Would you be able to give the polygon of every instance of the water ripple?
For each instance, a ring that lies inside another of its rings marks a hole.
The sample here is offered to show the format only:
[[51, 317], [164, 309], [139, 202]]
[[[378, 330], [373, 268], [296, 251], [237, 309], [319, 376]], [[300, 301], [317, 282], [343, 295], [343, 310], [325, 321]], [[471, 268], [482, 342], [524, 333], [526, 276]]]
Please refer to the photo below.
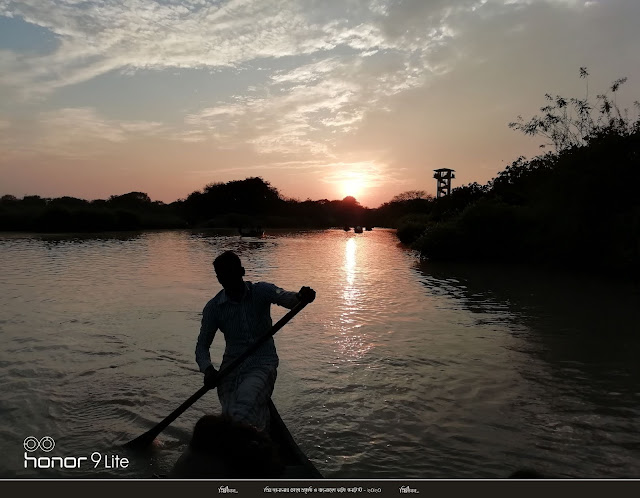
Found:
[[[203, 306], [219, 289], [210, 261], [224, 249], [239, 251], [250, 281], [270, 281], [292, 291], [311, 284], [319, 297], [275, 337], [281, 361], [274, 399], [296, 440], [327, 478], [501, 478], [524, 466], [561, 477], [637, 477], [640, 470], [640, 429], [639, 308], [626, 290], [609, 284], [516, 269], [420, 263], [415, 254], [398, 244], [393, 231], [381, 230], [358, 234], [332, 230], [273, 233], [263, 240], [248, 241], [226, 233], [174, 231], [97, 236], [0, 236], [0, 305], [7, 311], [0, 321], [0, 332], [5, 346], [0, 353], [0, 371], [5, 387], [0, 395], [0, 451], [9, 457], [0, 461], [0, 477], [146, 477], [167, 472], [184, 447], [199, 416], [220, 410], [216, 393], [208, 393], [162, 433], [149, 456], [128, 455], [133, 463], [127, 471], [34, 472], [21, 466], [22, 442], [27, 435], [51, 435], [62, 452], [81, 455], [95, 451], [125, 453], [121, 445], [157, 424], [203, 384], [193, 356]], [[224, 343], [219, 333], [212, 346], [213, 361], [219, 361]], [[274, 322], [287, 311], [273, 307]]]

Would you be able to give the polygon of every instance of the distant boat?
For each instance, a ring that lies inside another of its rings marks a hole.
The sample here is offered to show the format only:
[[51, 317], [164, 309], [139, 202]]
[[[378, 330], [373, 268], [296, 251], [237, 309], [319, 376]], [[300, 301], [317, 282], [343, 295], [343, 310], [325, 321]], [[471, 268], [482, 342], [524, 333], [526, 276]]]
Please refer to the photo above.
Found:
[[363, 228], [361, 226], [357, 226], [354, 228], [354, 232], [357, 233], [363, 233]]
[[260, 237], [264, 236], [264, 230], [260, 227], [256, 227], [258, 228], [238, 228], [239, 235], [242, 237]]

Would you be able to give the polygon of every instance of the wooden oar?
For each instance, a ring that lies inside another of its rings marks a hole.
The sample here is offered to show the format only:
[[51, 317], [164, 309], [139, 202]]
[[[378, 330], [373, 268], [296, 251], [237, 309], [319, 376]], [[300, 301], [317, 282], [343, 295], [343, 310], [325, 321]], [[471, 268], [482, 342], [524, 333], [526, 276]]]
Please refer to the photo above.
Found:
[[226, 366], [219, 371], [215, 381], [215, 385], [202, 387], [190, 397], [168, 416], [154, 427], [145, 433], [124, 445], [128, 448], [141, 449], [149, 446], [158, 435], [187, 409], [208, 391], [219, 385], [220, 381], [258, 349], [263, 343], [271, 337], [296, 315], [300, 311], [309, 303], [306, 301], [302, 301], [286, 314], [267, 332], [263, 335], [242, 354]]

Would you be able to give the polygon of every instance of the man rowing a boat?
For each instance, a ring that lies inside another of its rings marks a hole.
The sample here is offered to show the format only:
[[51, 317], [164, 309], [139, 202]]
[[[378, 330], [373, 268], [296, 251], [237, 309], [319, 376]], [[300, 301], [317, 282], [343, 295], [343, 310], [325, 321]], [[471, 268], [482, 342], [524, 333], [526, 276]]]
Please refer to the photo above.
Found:
[[[286, 291], [270, 283], [244, 281], [245, 271], [238, 256], [233, 251], [226, 251], [217, 257], [213, 263], [217, 278], [223, 289], [205, 305], [203, 312], [200, 331], [196, 346], [196, 361], [204, 377], [204, 384], [212, 387], [216, 385], [217, 369], [211, 364], [210, 347], [217, 330], [221, 330], [225, 339], [225, 349], [221, 366], [223, 368], [239, 356], [272, 327], [270, 312], [271, 303], [291, 309], [302, 301], [311, 302], [315, 299], [315, 290], [304, 286], [297, 292]], [[269, 412], [268, 404], [275, 385], [279, 360], [272, 336], [240, 365], [221, 380], [218, 390], [218, 395], [222, 408], [222, 414], [236, 421], [250, 425], [261, 431], [268, 430]]]

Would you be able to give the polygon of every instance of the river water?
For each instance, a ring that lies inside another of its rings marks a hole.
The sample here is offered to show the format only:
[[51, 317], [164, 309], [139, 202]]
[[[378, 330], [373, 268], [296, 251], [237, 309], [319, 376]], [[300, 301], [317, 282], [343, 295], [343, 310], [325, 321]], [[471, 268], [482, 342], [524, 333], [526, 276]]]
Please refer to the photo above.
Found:
[[[75, 236], [0, 234], [0, 478], [144, 478], [167, 473], [185, 447], [197, 418], [220, 409], [215, 393], [206, 394], [161, 434], [149, 454], [132, 454], [120, 446], [151, 428], [203, 385], [195, 362], [194, 351], [203, 305], [220, 289], [210, 262], [222, 250], [237, 250], [251, 281], [269, 281], [291, 291], [309, 284], [318, 297], [275, 336], [281, 363], [273, 399], [295, 439], [326, 478], [502, 478], [519, 468], [531, 468], [557, 478], [640, 478], [640, 295], [636, 288], [617, 283], [515, 267], [422, 263], [417, 255], [399, 244], [392, 230], [375, 230], [361, 234], [339, 230], [277, 232], [259, 240], [212, 232], [169, 231]], [[68, 470], [39, 468], [24, 456], [70, 456]], [[24, 450], [26, 437], [40, 442], [47, 435], [56, 443], [52, 452]], [[223, 337], [218, 333], [211, 348], [214, 362], [222, 356]], [[287, 311], [274, 305], [274, 322]], [[125, 469], [114, 461], [114, 456], [130, 460]]]

